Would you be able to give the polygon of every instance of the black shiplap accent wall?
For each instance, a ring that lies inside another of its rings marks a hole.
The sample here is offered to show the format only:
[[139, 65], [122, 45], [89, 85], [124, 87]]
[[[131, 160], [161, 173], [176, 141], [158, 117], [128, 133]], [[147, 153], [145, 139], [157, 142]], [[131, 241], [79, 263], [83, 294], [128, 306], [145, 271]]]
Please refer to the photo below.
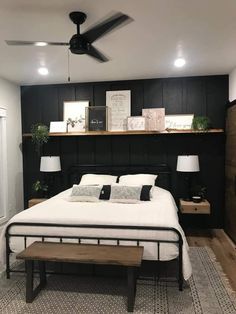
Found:
[[[200, 176], [201, 180], [207, 187], [207, 196], [212, 206], [212, 213], [210, 217], [199, 217], [189, 218], [192, 224], [198, 223], [203, 226], [222, 227], [224, 202], [224, 150], [225, 140], [223, 134], [206, 134], [202, 135], [184, 134], [180, 135], [138, 136], [57, 137], [50, 139], [49, 143], [44, 146], [43, 154], [60, 155], [63, 171], [57, 179], [57, 190], [63, 190], [67, 185], [67, 172], [70, 165], [95, 163], [104, 164], [130, 164], [167, 163], [172, 170], [172, 191], [177, 200], [181, 192], [180, 186], [181, 178], [175, 173], [177, 154], [196, 154], [200, 155], [201, 171]], [[165, 107], [166, 114], [191, 113], [198, 115], [206, 115], [211, 119], [213, 128], [224, 128], [225, 120], [225, 111], [228, 98], [228, 75], [215, 76], [155, 79], [124, 81], [66, 84], [30, 86], [21, 87], [22, 113], [22, 125], [23, 133], [29, 132], [32, 124], [40, 122], [47, 124], [51, 121], [63, 120], [63, 102], [75, 100], [89, 100], [91, 105], [100, 106], [106, 104], [106, 90], [120, 90], [131, 89], [132, 115], [140, 115], [143, 108]], [[39, 159], [35, 152], [30, 139], [23, 139], [25, 207], [31, 194], [31, 187], [33, 182], [40, 177], [39, 168]]]

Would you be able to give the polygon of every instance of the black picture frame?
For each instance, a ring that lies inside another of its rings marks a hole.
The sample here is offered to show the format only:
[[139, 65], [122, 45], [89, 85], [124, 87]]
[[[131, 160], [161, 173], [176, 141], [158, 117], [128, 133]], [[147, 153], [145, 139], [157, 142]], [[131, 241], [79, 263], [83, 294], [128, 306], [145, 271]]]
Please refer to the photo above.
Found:
[[87, 131], [107, 131], [108, 113], [108, 108], [105, 106], [94, 106], [92, 107], [88, 107], [86, 108], [87, 116]]

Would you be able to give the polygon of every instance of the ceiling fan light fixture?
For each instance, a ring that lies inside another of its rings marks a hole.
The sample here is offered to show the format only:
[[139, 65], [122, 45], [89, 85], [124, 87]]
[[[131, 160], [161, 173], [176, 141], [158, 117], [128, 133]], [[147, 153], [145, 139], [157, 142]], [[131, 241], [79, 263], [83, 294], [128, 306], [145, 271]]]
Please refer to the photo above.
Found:
[[38, 68], [38, 73], [41, 75], [48, 75], [49, 73], [48, 69], [45, 67], [42, 67]]
[[43, 47], [48, 45], [48, 43], [44, 42], [37, 42], [36, 41], [35, 46]]
[[184, 66], [186, 64], [186, 60], [183, 58], [177, 58], [174, 62], [175, 67], [179, 67], [179, 68]]

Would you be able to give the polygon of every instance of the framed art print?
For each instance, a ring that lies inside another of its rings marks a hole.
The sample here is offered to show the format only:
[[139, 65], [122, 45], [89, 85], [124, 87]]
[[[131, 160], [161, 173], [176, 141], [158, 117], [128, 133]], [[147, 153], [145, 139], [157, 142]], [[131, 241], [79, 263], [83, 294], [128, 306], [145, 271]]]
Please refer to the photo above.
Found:
[[179, 130], [190, 130], [192, 127], [192, 123], [194, 116], [194, 114], [178, 114], [176, 115], [166, 115], [165, 118], [165, 127], [166, 129]]
[[68, 128], [68, 132], [78, 132], [85, 131], [85, 113], [86, 107], [90, 106], [89, 105], [89, 101], [68, 101], [64, 102], [63, 120], [67, 122]]
[[107, 130], [108, 116], [108, 107], [104, 106], [91, 106], [86, 108], [86, 130], [89, 131], [105, 131]]
[[146, 129], [146, 118], [142, 116], [132, 116], [127, 118], [127, 129], [130, 131], [145, 131]]
[[107, 91], [106, 94], [106, 105], [109, 107], [110, 111], [109, 131], [123, 131], [127, 130], [127, 117], [131, 115], [131, 91], [129, 90], [121, 90], [119, 91]]

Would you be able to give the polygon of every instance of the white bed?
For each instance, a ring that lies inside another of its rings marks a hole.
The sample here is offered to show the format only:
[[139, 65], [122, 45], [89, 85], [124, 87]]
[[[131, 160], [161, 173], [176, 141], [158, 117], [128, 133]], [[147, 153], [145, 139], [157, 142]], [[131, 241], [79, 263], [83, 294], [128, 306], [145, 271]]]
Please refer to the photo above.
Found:
[[[166, 227], [171, 227], [176, 229], [181, 233], [183, 240], [183, 276], [186, 281], [192, 275], [192, 270], [188, 254], [188, 245], [185, 238], [184, 233], [178, 221], [177, 208], [174, 200], [172, 196], [168, 191], [158, 187], [153, 187], [151, 201], [144, 201], [134, 204], [128, 204], [114, 203], [107, 201], [100, 201], [95, 203], [85, 202], [69, 202], [68, 197], [71, 192], [71, 188], [57, 195], [46, 201], [21, 212], [13, 217], [8, 223], [8, 225], [15, 222], [35, 223], [72, 224], [120, 225], [139, 226]], [[177, 236], [175, 233], [168, 231], [129, 230], [105, 229], [72, 228], [52, 227], [12, 226], [10, 230], [10, 248], [12, 252], [18, 252], [24, 249], [24, 239], [11, 235], [18, 234], [44, 235], [46, 240], [48, 235], [73, 236], [78, 237], [83, 236], [128, 238], [176, 240]], [[176, 244], [172, 243], [161, 243], [160, 248], [160, 260], [165, 261], [175, 259], [178, 255], [178, 248]], [[157, 245], [154, 243], [139, 243], [144, 246], [144, 259], [149, 260], [157, 260]], [[3, 230], [1, 237], [0, 247], [1, 259], [3, 262], [5, 258], [5, 239]], [[27, 245], [36, 240], [36, 238], [27, 238]], [[120, 241], [120, 245], [133, 244], [126, 241]], [[74, 241], [70, 239], [63, 239], [63, 242]], [[100, 242], [108, 243], [108, 239]], [[94, 240], [83, 240], [83, 242], [87, 241], [91, 242]]]

